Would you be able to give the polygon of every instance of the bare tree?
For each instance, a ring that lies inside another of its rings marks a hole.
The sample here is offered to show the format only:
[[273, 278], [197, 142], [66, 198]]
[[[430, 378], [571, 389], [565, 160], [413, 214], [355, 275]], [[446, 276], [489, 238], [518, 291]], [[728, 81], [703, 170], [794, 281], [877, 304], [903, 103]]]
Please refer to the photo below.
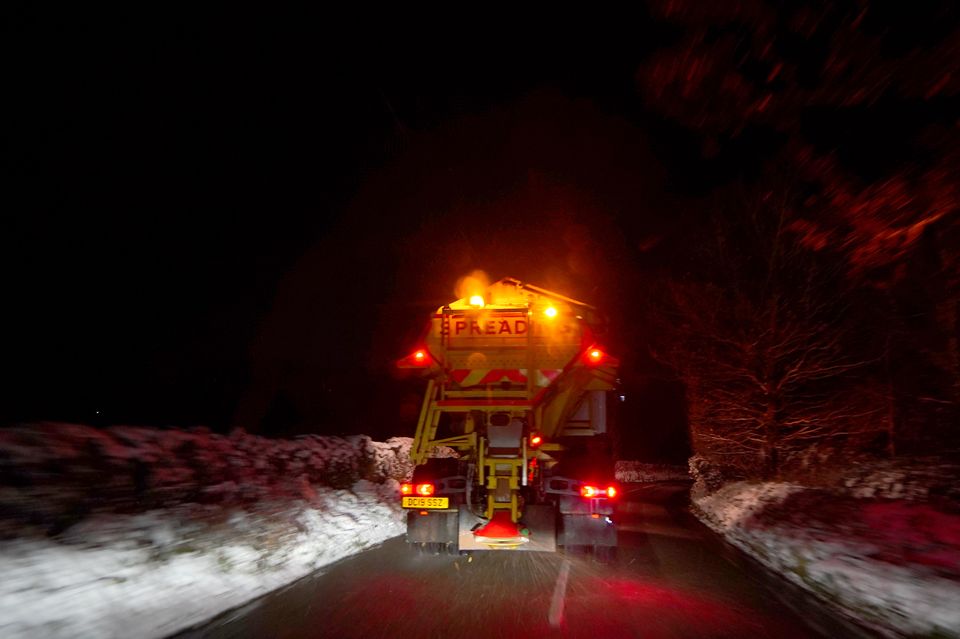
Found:
[[766, 202], [736, 222], [718, 214], [712, 236], [701, 244], [710, 270], [699, 277], [664, 281], [659, 297], [662, 304], [657, 324], [664, 345], [655, 355], [675, 369], [687, 388], [692, 443], [696, 451], [748, 476], [777, 475], [786, 459], [818, 444], [861, 438], [886, 430], [884, 403], [869, 399], [863, 389], [873, 384], [867, 375], [877, 364], [868, 351], [856, 348], [841, 273], [799, 245], [794, 235], [786, 232], [787, 209]]
[[[888, 452], [940, 452], [960, 444], [960, 302], [960, 127], [956, 116], [960, 87], [960, 6], [956, 3], [821, 3], [802, 0], [786, 6], [761, 2], [705, 3], [688, 0], [664, 0], [651, 3], [652, 14], [679, 27], [680, 37], [669, 47], [656, 51], [637, 71], [637, 88], [648, 106], [694, 135], [705, 158], [736, 157], [732, 151], [751, 137], [775, 130], [781, 143], [771, 145], [763, 158], [762, 188], [777, 189], [780, 176], [789, 175], [794, 199], [786, 228], [808, 250], [842, 265], [851, 288], [872, 288], [876, 292], [866, 308], [851, 311], [870, 322], [886, 362], [879, 402], [887, 404]], [[869, 320], [870, 303], [885, 317]]]

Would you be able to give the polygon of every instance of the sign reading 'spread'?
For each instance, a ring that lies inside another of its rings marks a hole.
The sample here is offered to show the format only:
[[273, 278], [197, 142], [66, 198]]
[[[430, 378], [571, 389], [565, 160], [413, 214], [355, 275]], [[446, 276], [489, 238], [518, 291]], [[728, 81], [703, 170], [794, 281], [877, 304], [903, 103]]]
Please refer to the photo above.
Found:
[[577, 325], [563, 320], [548, 323], [540, 322], [531, 322], [527, 313], [509, 312], [482, 312], [476, 313], [439, 314], [434, 317], [434, 334], [438, 334], [449, 348], [519, 347], [527, 344], [528, 339], [568, 342], [577, 340]]
[[441, 334], [455, 338], [467, 336], [525, 336], [528, 330], [528, 318], [524, 315], [506, 317], [502, 316], [473, 319], [465, 317], [451, 318], [444, 317], [441, 321]]

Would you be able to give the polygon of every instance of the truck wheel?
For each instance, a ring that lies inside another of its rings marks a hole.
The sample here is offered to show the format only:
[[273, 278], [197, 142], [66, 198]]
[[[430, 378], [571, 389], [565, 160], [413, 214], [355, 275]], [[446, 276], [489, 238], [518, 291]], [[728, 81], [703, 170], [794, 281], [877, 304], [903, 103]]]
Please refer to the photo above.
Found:
[[598, 563], [606, 565], [614, 562], [616, 558], [616, 546], [594, 546], [593, 550], [594, 560]]
[[424, 556], [431, 556], [439, 554], [438, 546], [440, 546], [440, 544], [428, 542], [414, 542], [412, 545], [416, 553], [416, 554]]

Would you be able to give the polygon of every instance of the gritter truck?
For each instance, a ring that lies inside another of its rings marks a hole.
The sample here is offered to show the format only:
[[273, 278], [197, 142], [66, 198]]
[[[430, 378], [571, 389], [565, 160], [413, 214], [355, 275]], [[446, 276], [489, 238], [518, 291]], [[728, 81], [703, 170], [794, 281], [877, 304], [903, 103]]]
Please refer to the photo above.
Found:
[[[598, 553], [611, 551], [617, 544], [614, 504], [620, 488], [612, 481], [612, 461], [604, 449], [608, 424], [607, 394], [616, 387], [618, 362], [601, 344], [604, 322], [592, 305], [508, 277], [437, 309], [418, 347], [396, 365], [426, 377], [426, 389], [410, 454], [415, 466], [412, 481], [401, 485], [402, 506], [407, 512], [407, 543], [431, 553], [488, 550], [556, 551], [559, 546], [593, 547]], [[454, 453], [444, 458], [433, 454], [440, 446]]]

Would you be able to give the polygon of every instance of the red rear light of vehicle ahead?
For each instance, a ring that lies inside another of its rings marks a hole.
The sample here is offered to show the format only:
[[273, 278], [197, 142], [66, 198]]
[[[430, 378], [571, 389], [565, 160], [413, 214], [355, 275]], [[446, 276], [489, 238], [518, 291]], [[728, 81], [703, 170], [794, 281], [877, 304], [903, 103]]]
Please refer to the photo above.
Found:
[[413, 484], [407, 483], [402, 483], [400, 487], [400, 491], [402, 495], [409, 495], [413, 494]]
[[433, 359], [429, 352], [426, 348], [419, 348], [396, 362], [397, 367], [403, 369], [415, 368], [424, 369], [430, 367], [433, 363]]
[[594, 347], [587, 350], [584, 355], [584, 359], [588, 365], [596, 366], [604, 362], [607, 358], [606, 353], [598, 348]]
[[416, 485], [416, 493], [421, 496], [429, 496], [434, 494], [435, 486], [431, 483], [422, 483]]
[[582, 485], [580, 491], [581, 496], [587, 498], [614, 498], [618, 493], [618, 489], [612, 485], [605, 488], [605, 489], [590, 485]]
[[529, 442], [531, 447], [536, 447], [540, 445], [543, 441], [543, 437], [538, 433], [533, 433], [530, 435]]

